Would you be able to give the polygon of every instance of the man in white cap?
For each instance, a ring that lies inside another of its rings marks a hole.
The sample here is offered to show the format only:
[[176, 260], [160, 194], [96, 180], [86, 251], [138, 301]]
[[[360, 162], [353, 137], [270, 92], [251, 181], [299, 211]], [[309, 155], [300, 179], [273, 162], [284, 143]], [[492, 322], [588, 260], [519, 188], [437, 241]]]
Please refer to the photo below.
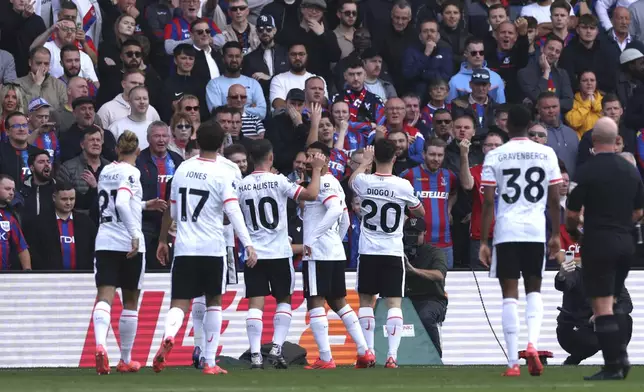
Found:
[[633, 93], [640, 84], [642, 79], [644, 79], [644, 55], [640, 50], [633, 48], [628, 48], [623, 51], [620, 56], [620, 71], [618, 75], [616, 93], [618, 96], [621, 104], [625, 109], [628, 102], [633, 95]]

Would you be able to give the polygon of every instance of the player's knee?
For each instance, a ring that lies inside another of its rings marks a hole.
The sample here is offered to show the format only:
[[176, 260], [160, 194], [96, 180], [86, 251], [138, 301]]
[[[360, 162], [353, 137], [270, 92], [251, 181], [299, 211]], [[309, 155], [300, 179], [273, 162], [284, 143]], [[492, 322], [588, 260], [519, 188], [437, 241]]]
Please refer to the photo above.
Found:
[[249, 298], [249, 308], [263, 310], [265, 301], [263, 297], [253, 297]]
[[122, 290], [123, 300], [123, 308], [127, 310], [137, 310], [138, 306], [138, 302], [140, 291], [138, 290]]

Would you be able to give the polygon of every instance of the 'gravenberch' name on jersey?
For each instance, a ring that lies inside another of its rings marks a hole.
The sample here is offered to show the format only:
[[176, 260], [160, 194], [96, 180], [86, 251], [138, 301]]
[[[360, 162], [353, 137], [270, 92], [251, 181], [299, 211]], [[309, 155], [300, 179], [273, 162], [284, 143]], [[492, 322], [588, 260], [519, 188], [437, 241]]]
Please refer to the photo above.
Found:
[[498, 161], [500, 162], [508, 160], [548, 160], [548, 155], [544, 153], [532, 152], [511, 152], [513, 153], [498, 154], [497, 157]]

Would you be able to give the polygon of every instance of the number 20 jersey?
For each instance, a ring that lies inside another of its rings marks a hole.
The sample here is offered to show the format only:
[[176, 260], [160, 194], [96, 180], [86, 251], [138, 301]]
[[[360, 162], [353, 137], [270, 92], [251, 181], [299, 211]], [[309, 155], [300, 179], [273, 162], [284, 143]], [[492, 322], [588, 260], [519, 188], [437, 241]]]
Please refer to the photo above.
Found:
[[145, 241], [141, 231], [142, 223], [142, 187], [140, 181], [140, 171], [135, 167], [129, 164], [120, 162], [113, 162], [104, 167], [99, 177], [97, 186], [99, 209], [99, 219], [100, 223], [95, 244], [95, 250], [128, 252], [132, 249], [131, 238], [125, 225], [121, 220], [115, 206], [116, 195], [120, 189], [131, 193], [130, 206], [139, 241], [139, 252], [145, 252]]
[[253, 242], [258, 259], [278, 259], [292, 257], [293, 253], [288, 238], [288, 229], [287, 206], [288, 198], [296, 200], [303, 188], [296, 184], [289, 181], [285, 176], [268, 172], [256, 171], [243, 179], [238, 187], [240, 206], [243, 213], [246, 225]]
[[546, 242], [546, 230], [545, 210], [547, 205], [548, 191], [549, 186], [562, 182], [561, 175], [556, 154], [552, 148], [534, 142], [526, 138], [513, 138], [509, 142], [498, 148], [487, 153], [483, 166], [481, 185], [486, 186], [496, 186], [499, 194], [494, 233], [494, 244], [510, 242]]
[[352, 188], [360, 200], [362, 221], [359, 243], [359, 254], [366, 255], [373, 255], [404, 256], [404, 251], [403, 241], [404, 209], [408, 207], [413, 210], [420, 207], [421, 203], [414, 193], [414, 189], [407, 180], [390, 175], [372, 174], [359, 174], [353, 179]]

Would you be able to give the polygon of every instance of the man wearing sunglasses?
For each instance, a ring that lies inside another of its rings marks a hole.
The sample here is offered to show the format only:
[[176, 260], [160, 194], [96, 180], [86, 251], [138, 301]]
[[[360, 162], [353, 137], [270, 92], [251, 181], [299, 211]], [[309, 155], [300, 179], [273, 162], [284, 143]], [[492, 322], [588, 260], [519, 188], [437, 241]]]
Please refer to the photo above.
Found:
[[[192, 44], [191, 33], [191, 24], [199, 18], [198, 15], [200, 4], [200, 0], [180, 0], [180, 7], [182, 16], [174, 18], [165, 28], [164, 33], [164, 47], [167, 55], [172, 55], [175, 47], [182, 43]], [[206, 21], [209, 26], [210, 34], [213, 38], [213, 44], [216, 49], [220, 48], [224, 45], [225, 41], [220, 29], [210, 18], [200, 18]]]
[[354, 51], [353, 39], [358, 15], [358, 6], [355, 0], [339, 0], [338, 9], [336, 14], [340, 22], [339, 26], [333, 31], [336, 37], [341, 51], [341, 58], [345, 58]]
[[256, 29], [260, 40], [260, 44], [255, 50], [244, 56], [243, 60], [242, 73], [247, 76], [257, 80], [261, 86], [265, 97], [268, 100], [270, 92], [270, 84], [271, 78], [275, 75], [289, 71], [288, 48], [276, 43], [274, 39], [277, 31], [274, 18], [270, 15], [261, 15], [257, 20]]
[[472, 92], [470, 84], [474, 70], [483, 69], [487, 70], [489, 74], [490, 87], [489, 94], [495, 102], [502, 104], [506, 102], [505, 95], [505, 84], [499, 74], [489, 69], [485, 60], [484, 44], [482, 40], [477, 38], [468, 38], [465, 44], [464, 58], [466, 61], [462, 63], [460, 71], [449, 80], [449, 93], [446, 101], [451, 102], [460, 96], [466, 95]]
[[225, 26], [223, 30], [223, 35], [226, 42], [234, 41], [241, 42], [244, 56], [259, 46], [260, 42], [255, 26], [248, 21], [249, 11], [248, 0], [230, 0], [228, 8], [228, 14], [231, 19], [231, 23]]
[[[60, 20], [57, 24], [55, 39], [44, 44], [44, 47], [50, 50], [51, 58], [50, 74], [55, 77], [58, 78], [64, 75], [64, 71], [61, 59], [61, 49], [66, 45], [70, 45], [74, 44], [76, 37], [77, 27], [74, 21], [68, 20]], [[91, 80], [94, 84], [98, 86], [98, 78], [94, 69], [94, 64], [88, 54], [80, 50], [80, 76], [87, 79]]]

